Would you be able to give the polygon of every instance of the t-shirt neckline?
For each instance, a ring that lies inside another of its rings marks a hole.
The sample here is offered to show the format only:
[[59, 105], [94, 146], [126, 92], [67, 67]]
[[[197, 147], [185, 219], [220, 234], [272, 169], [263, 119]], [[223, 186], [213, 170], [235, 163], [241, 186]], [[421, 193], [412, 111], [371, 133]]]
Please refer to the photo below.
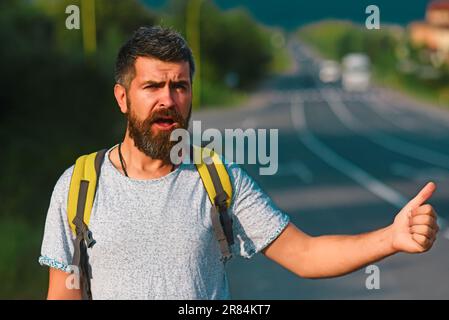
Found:
[[140, 179], [129, 177], [126, 176], [119, 171], [114, 165], [111, 160], [109, 156], [111, 151], [118, 146], [118, 143], [107, 150], [104, 161], [107, 167], [112, 171], [114, 175], [125, 181], [139, 183], [158, 183], [163, 182], [163, 181], [172, 179], [177, 175], [178, 175], [181, 170], [183, 163], [179, 165], [173, 170], [167, 174], [163, 176], [158, 178], [144, 179]]

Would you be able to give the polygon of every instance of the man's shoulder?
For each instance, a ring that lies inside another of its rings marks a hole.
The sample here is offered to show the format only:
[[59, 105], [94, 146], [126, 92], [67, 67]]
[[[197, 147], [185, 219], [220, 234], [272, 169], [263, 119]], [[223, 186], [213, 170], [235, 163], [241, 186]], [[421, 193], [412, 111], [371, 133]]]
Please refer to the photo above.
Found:
[[62, 193], [66, 193], [68, 192], [71, 178], [74, 168], [74, 164], [69, 167], [61, 174], [56, 183], [53, 192], [54, 195], [58, 195]]
[[231, 184], [233, 189], [233, 203], [237, 196], [238, 197], [241, 196], [242, 189], [250, 189], [255, 185], [255, 181], [242, 166], [237, 163], [232, 161], [228, 161], [226, 158], [222, 157], [223, 163], [229, 175]]
[[222, 159], [223, 163], [226, 168], [231, 179], [235, 180], [235, 182], [240, 182], [240, 180], [245, 179], [251, 179], [251, 178], [244, 168], [237, 163], [232, 161], [228, 161], [227, 159], [222, 157]]
[[[68, 191], [70, 183], [71, 177], [73, 173], [75, 166], [76, 160], [83, 155], [80, 155], [79, 157], [73, 160], [73, 164], [68, 167], [60, 176], [57, 181], [55, 187], [55, 189], [63, 189], [66, 191]], [[104, 149], [106, 150], [105, 156], [102, 163], [102, 167], [103, 169], [106, 160], [109, 155], [109, 152], [114, 148], [112, 147]], [[86, 155], [88, 154], [83, 154]]]

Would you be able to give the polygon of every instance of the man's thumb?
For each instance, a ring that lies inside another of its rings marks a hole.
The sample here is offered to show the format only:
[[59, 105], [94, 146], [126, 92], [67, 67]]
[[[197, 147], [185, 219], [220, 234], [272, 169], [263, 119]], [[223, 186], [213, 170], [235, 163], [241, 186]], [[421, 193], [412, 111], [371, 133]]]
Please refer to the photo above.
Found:
[[412, 209], [418, 207], [428, 200], [432, 195], [436, 189], [436, 184], [433, 182], [428, 182], [421, 190], [407, 205], [410, 209]]

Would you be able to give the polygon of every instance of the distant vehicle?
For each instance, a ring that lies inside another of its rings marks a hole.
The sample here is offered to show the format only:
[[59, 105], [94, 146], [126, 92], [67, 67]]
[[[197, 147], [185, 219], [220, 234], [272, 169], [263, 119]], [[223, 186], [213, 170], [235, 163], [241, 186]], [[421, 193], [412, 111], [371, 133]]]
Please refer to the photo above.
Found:
[[371, 65], [369, 57], [365, 54], [361, 53], [352, 53], [345, 56], [342, 61], [342, 84], [344, 89], [348, 91], [364, 91], [368, 89], [370, 85], [371, 72], [370, 69]]
[[337, 82], [340, 78], [340, 68], [339, 64], [335, 61], [331, 60], [325, 60], [320, 66], [319, 76], [320, 80], [324, 83], [330, 83]]

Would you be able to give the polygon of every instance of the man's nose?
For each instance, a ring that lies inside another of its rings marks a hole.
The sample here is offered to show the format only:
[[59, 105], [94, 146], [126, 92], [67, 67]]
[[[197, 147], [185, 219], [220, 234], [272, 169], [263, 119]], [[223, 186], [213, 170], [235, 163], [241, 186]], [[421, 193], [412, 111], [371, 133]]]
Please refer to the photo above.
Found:
[[161, 94], [159, 98], [159, 107], [163, 107], [167, 108], [172, 107], [175, 105], [175, 102], [173, 98], [173, 93], [170, 87], [171, 86], [165, 86], [161, 92]]

